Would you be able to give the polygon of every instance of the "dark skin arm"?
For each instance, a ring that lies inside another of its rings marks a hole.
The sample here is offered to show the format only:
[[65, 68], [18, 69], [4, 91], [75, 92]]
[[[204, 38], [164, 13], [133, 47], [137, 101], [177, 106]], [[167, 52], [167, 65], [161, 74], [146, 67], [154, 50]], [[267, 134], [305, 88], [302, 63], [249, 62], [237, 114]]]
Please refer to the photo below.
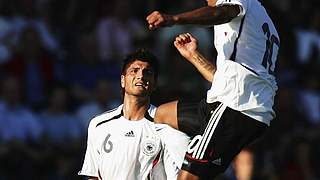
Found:
[[157, 28], [175, 25], [191, 24], [196, 25], [205, 25], [209, 26], [227, 23], [237, 16], [240, 12], [240, 7], [237, 5], [225, 5], [221, 6], [209, 6], [203, 7], [190, 11], [176, 15], [172, 15], [161, 13], [157, 11], [152, 12], [146, 19], [148, 23], [150, 31]]

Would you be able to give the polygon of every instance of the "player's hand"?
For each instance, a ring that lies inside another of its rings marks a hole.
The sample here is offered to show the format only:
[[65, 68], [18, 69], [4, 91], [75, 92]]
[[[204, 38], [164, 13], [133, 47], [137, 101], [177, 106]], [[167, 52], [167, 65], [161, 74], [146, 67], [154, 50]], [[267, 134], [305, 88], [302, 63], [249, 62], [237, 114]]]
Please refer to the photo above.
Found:
[[186, 34], [181, 34], [177, 36], [174, 42], [174, 45], [177, 49], [181, 55], [187, 59], [189, 59], [192, 55], [192, 54], [197, 52], [198, 44], [197, 45], [197, 40], [189, 33], [184, 33]]
[[174, 17], [171, 15], [165, 14], [158, 11], [155, 11], [148, 15], [146, 19], [148, 24], [148, 28], [151, 30], [153, 30], [160, 27], [170, 26], [174, 24]]

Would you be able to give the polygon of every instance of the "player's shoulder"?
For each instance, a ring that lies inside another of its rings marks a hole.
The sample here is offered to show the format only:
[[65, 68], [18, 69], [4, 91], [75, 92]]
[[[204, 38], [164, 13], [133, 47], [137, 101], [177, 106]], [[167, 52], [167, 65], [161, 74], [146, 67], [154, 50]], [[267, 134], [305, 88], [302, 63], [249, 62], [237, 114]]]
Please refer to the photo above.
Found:
[[187, 136], [186, 134], [178, 130], [177, 130], [166, 124], [159, 124], [155, 123], [155, 125], [154, 125], [156, 130], [159, 134], [168, 136], [170, 137], [172, 135]]
[[145, 120], [146, 118], [149, 122], [150, 120], [150, 123], [154, 123], [154, 119], [157, 107], [151, 104], [150, 105], [146, 113], [145, 114]]
[[119, 106], [115, 108], [102, 113], [98, 115], [97, 115], [91, 119], [89, 127], [97, 127], [104, 123], [106, 123], [119, 118], [122, 116], [122, 105]]
[[156, 111], [157, 107], [151, 104], [150, 105], [148, 109], [148, 114], [153, 118], [154, 118]]

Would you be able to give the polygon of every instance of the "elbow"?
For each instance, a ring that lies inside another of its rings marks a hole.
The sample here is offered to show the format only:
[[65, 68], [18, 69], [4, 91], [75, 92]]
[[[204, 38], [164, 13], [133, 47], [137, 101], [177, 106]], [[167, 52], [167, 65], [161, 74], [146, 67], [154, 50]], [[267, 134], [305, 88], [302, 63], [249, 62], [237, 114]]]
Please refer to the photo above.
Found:
[[225, 5], [221, 6], [215, 7], [214, 16], [216, 20], [217, 18], [217, 24], [221, 24], [230, 22], [233, 18], [237, 17], [240, 12], [240, 9], [238, 5]]

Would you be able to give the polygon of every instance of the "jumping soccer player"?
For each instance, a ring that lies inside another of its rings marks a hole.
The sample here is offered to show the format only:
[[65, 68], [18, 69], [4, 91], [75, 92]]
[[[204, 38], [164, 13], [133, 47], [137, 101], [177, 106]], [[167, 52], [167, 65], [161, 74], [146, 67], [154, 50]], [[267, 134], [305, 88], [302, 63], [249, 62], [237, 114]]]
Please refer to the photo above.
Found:
[[193, 137], [189, 145], [178, 179], [186, 179], [191, 180], [200, 179], [212, 179], [225, 170], [236, 155], [247, 145], [262, 135], [275, 117], [273, 107], [277, 86], [274, 73], [280, 42], [276, 28], [261, 3], [256, 0], [207, 0], [208, 6], [203, 7], [187, 12], [175, 15], [164, 14], [157, 11], [152, 12], [147, 18], [148, 25], [151, 30], [167, 26], [187, 24], [213, 25], [215, 30], [214, 43], [217, 53], [216, 65], [214, 65], [201, 55], [197, 48], [197, 41], [190, 33], [182, 34], [177, 37], [174, 44], [182, 56], [194, 65], [205, 78], [212, 83], [211, 89], [207, 91], [207, 99], [200, 102], [173, 101], [162, 105], [156, 111], [155, 121], [159, 123], [165, 123]]

